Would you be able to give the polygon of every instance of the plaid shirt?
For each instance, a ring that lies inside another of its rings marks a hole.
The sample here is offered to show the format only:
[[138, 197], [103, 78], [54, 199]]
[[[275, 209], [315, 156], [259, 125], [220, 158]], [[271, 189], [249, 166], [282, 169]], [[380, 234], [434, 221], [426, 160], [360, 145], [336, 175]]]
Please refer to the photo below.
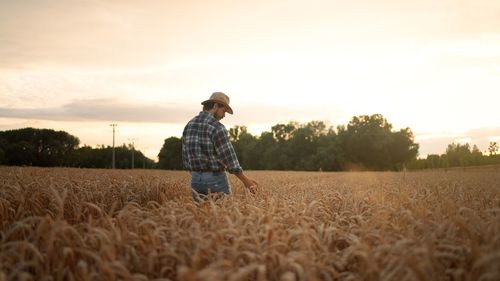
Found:
[[221, 171], [225, 169], [229, 172], [235, 174], [240, 173], [242, 170], [233, 147], [228, 138], [228, 133], [225, 127], [210, 113], [206, 111], [202, 111], [186, 125], [183, 132], [182, 147], [182, 152], [183, 164], [185, 168], [191, 171]]

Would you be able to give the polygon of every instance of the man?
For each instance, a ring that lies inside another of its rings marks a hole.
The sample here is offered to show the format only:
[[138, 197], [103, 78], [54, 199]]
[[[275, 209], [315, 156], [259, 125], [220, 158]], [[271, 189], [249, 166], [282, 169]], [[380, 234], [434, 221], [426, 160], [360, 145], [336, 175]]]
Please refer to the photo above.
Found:
[[193, 200], [197, 203], [202, 199], [206, 198], [209, 193], [216, 193], [231, 194], [231, 189], [225, 171], [235, 175], [244, 185], [250, 192], [255, 193], [256, 189], [258, 185], [256, 181], [247, 177], [244, 173], [240, 165], [233, 147], [229, 140], [227, 131], [224, 125], [219, 122], [224, 117], [226, 112], [233, 115], [233, 111], [229, 104], [229, 97], [221, 92], [214, 92], [208, 100], [202, 102], [203, 110], [186, 125], [183, 132], [182, 145], [182, 155], [184, 167], [191, 172], [191, 183]]

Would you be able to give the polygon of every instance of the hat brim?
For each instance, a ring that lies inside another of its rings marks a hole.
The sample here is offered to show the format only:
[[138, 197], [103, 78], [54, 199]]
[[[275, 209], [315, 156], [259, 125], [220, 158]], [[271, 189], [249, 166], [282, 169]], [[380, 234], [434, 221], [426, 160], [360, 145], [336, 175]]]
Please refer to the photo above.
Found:
[[231, 107], [226, 103], [222, 101], [218, 100], [208, 99], [210, 100], [206, 100], [201, 103], [203, 105], [208, 102], [215, 102], [223, 105], [228, 109], [226, 110], [229, 114], [233, 114], [233, 111]]

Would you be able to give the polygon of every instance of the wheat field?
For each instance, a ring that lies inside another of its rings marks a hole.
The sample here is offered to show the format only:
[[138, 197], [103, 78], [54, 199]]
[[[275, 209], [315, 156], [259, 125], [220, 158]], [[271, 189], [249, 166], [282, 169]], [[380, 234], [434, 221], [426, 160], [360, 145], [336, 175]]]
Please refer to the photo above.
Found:
[[230, 176], [233, 196], [216, 201], [210, 200], [197, 207], [191, 201], [188, 172], [137, 170], [102, 170], [55, 168], [0, 167], [0, 281], [11, 280], [500, 280], [500, 174], [497, 168], [397, 173], [393, 172], [359, 172], [343, 173], [254, 171], [246, 173], [260, 183], [259, 192], [254, 195], [248, 194], [234, 176]]

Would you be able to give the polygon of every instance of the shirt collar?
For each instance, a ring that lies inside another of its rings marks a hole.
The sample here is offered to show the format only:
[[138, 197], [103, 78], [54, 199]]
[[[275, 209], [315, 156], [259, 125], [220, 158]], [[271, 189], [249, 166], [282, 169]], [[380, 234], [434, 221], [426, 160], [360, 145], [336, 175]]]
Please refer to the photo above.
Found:
[[201, 111], [199, 114], [199, 116], [204, 118], [213, 119], [214, 121], [218, 121], [213, 114], [207, 111]]

